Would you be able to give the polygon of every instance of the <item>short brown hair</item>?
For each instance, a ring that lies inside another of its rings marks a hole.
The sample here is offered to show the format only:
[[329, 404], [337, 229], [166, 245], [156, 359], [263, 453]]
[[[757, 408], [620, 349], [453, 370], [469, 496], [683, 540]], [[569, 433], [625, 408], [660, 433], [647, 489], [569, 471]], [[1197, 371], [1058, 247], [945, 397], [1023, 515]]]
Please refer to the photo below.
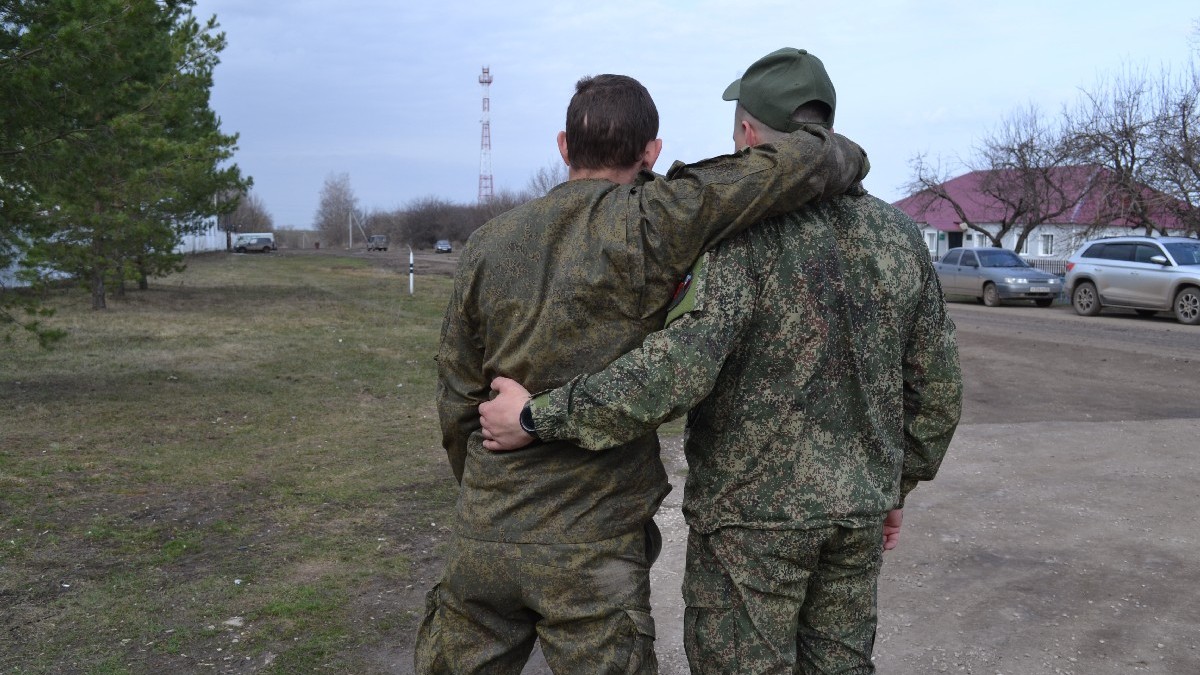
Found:
[[657, 137], [659, 121], [656, 107], [648, 91], [635, 79], [621, 75], [604, 74], [584, 77], [577, 82], [576, 91], [568, 107], [565, 132], [570, 164], [573, 168], [586, 169], [626, 168], [640, 161], [647, 144]]

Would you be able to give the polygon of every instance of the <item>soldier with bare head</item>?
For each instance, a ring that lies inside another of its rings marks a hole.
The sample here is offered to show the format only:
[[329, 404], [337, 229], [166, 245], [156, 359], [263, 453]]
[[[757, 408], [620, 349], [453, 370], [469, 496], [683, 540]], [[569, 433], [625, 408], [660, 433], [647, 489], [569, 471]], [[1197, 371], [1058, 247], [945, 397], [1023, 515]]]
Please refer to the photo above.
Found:
[[569, 443], [546, 440], [515, 453], [501, 454], [485, 451], [477, 407], [489, 398], [491, 380], [504, 374], [537, 389], [553, 388], [637, 346], [645, 335], [662, 326], [676, 282], [701, 252], [762, 218], [846, 192], [866, 174], [865, 154], [850, 141], [819, 127], [805, 128], [765, 146], [688, 165], [677, 164], [664, 176], [650, 172], [661, 149], [656, 108], [646, 89], [629, 76], [602, 75], [579, 80], [558, 143], [570, 179], [546, 195], [491, 220], [472, 235], [461, 256], [437, 354], [439, 377], [437, 401], [450, 467], [460, 484], [455, 531], [442, 579], [430, 592], [415, 651], [418, 673], [520, 673], [537, 639], [550, 666], [558, 673], [656, 673], [648, 573], [660, 542], [652, 518], [669, 487], [653, 430], [634, 435], [601, 455]]

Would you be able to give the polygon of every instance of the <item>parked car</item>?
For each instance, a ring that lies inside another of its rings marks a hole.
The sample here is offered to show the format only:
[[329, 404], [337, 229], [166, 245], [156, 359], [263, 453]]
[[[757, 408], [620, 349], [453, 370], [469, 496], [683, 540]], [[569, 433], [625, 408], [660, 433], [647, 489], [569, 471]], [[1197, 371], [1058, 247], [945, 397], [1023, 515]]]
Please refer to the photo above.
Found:
[[367, 241], [367, 251], [388, 251], [388, 237], [385, 235], [371, 235]]
[[239, 239], [234, 251], [240, 253], [257, 252], [268, 253], [276, 249], [273, 239], [265, 237], [258, 237], [251, 239]]
[[989, 307], [1000, 306], [1005, 300], [1032, 300], [1038, 307], [1049, 307], [1060, 293], [1063, 287], [1063, 281], [1059, 276], [1033, 268], [1013, 251], [1000, 248], [952, 248], [938, 262], [934, 263], [944, 294], [974, 297]]
[[1188, 325], [1200, 325], [1200, 240], [1181, 237], [1120, 236], [1104, 238], [1086, 242], [1068, 258], [1066, 282], [1074, 308], [1079, 315], [1096, 316], [1103, 308], [1116, 307], [1134, 309], [1140, 315], [1149, 316], [1161, 311], [1172, 311], [1179, 322]]
[[435, 244], [434, 249], [435, 253], [452, 253], [452, 246], [450, 240], [438, 240]]
[[270, 243], [271, 250], [277, 250], [277, 245], [275, 240], [274, 233], [267, 232], [263, 233], [241, 233], [237, 234], [233, 242], [233, 247], [235, 252], [246, 245], [261, 246], [261, 242], [256, 242], [256, 240], [267, 239]]

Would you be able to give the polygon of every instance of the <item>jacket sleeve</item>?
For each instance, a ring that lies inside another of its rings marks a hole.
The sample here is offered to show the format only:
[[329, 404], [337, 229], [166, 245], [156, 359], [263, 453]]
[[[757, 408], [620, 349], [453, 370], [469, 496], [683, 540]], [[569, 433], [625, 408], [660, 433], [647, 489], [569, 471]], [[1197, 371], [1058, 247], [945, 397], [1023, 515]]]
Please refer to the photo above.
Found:
[[692, 164], [675, 163], [664, 178], [647, 182], [641, 189], [640, 205], [642, 242], [650, 263], [669, 271], [670, 279], [676, 279], [704, 252], [720, 241], [769, 216], [791, 212], [812, 201], [826, 199], [849, 192], [862, 193], [860, 182], [870, 168], [863, 149], [848, 139], [816, 125], [806, 125], [800, 129], [773, 143], [750, 147], [736, 154], [716, 157]]
[[664, 422], [684, 414], [711, 392], [724, 362], [736, 344], [753, 309], [754, 293], [743, 273], [747, 266], [731, 263], [734, 256], [718, 256], [709, 253], [698, 260], [692, 271], [690, 285], [678, 305], [670, 311], [667, 327], [646, 337], [641, 346], [623, 355], [596, 374], [577, 376], [561, 387], [536, 396], [531, 407], [539, 436], [544, 440], [565, 440], [590, 450], [601, 450], [625, 443], [652, 431]]
[[908, 339], [903, 362], [904, 408], [904, 455], [898, 508], [902, 508], [907, 495], [919, 482], [933, 479], [944, 457], [961, 415], [962, 379], [953, 321], [948, 315], [939, 282], [931, 264], [925, 266], [924, 298], [914, 328]]
[[456, 480], [461, 484], [470, 435], [480, 428], [478, 405], [487, 400], [489, 388], [483, 377], [483, 345], [476, 338], [464, 306], [463, 295], [463, 280], [458, 278], [443, 320], [439, 350], [437, 355], [438, 375], [436, 401], [442, 432], [442, 442]]

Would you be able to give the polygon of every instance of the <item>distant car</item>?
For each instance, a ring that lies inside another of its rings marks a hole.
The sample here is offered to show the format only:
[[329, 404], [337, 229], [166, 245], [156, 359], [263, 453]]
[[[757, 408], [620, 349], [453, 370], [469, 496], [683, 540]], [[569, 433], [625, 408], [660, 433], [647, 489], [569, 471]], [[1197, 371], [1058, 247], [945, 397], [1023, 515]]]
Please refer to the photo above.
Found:
[[239, 253], [257, 252], [268, 253], [276, 249], [272, 239], [264, 237], [249, 239], [240, 239], [234, 250]]
[[1186, 325], [1200, 325], [1200, 240], [1180, 237], [1119, 236], [1085, 242], [1067, 261], [1066, 283], [1075, 311], [1082, 316], [1096, 316], [1103, 308], [1116, 307], [1132, 309], [1146, 317], [1161, 311], [1172, 311], [1178, 321]]
[[385, 235], [371, 235], [367, 241], [367, 251], [388, 251], [388, 237]]
[[263, 233], [239, 233], [235, 238], [233, 242], [233, 247], [235, 251], [244, 248], [251, 250], [257, 250], [262, 247], [261, 241], [256, 241], [263, 239], [269, 240], [271, 250], [277, 250], [277, 245], [275, 239], [274, 233], [265, 232]]
[[1013, 251], [1000, 248], [955, 248], [949, 250], [940, 261], [934, 263], [944, 294], [974, 297], [986, 306], [995, 307], [1009, 300], [1032, 300], [1038, 307], [1049, 307], [1060, 293], [1063, 287], [1063, 280], [1056, 275], [1033, 268]]
[[452, 246], [450, 240], [438, 240], [435, 244], [434, 249], [436, 253], [452, 253]]

